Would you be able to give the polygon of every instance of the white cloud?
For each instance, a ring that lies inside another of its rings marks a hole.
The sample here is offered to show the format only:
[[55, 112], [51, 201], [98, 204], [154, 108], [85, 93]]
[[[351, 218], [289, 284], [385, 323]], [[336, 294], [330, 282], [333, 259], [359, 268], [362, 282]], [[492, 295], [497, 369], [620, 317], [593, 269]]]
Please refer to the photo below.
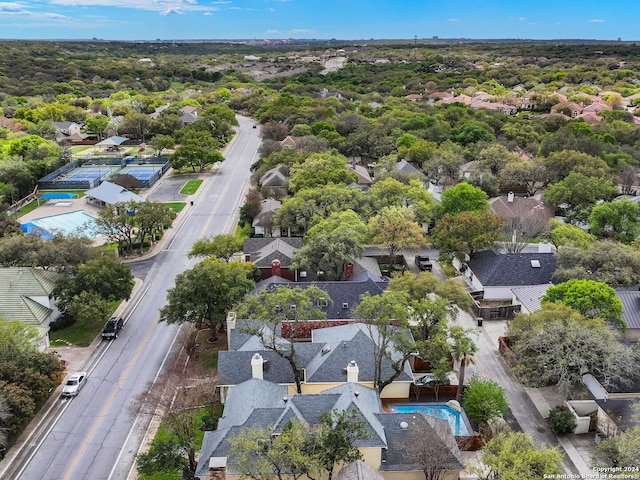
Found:
[[214, 14], [213, 13], [209, 11], [208, 11], [204, 12], [205, 17], [206, 16], [210, 16]]
[[525, 21], [526, 19], [526, 17], [521, 17], [517, 20], [521, 21]]
[[71, 17], [67, 17], [67, 16], [55, 13], [45, 13], [44, 16], [48, 18], [59, 19], [68, 19]]
[[265, 32], [267, 34], [277, 34], [282, 33], [279, 30], [275, 29], [270, 29]]
[[271, 12], [275, 12], [275, 9], [271, 7], [267, 9], [269, 10], [267, 11]]
[[181, 11], [181, 10], [173, 8], [168, 8], [168, 9], [162, 12], [161, 13], [162, 16], [175, 15], [181, 15], [185, 13]]
[[30, 15], [33, 13], [24, 9], [22, 4], [18, 3], [2, 2], [4, 3], [0, 3], [0, 15]]
[[446, 20], [449, 22], [456, 22], [459, 20], [456, 18], [450, 18]]
[[603, 23], [606, 21], [602, 19], [593, 19], [589, 22], [594, 23]]
[[309, 29], [292, 29], [287, 32], [291, 35], [297, 35], [304, 34], [313, 33], [313, 30]]
[[168, 12], [179, 12], [183, 13], [187, 11], [209, 11], [218, 9], [209, 5], [199, 5], [196, 0], [47, 0], [49, 4], [53, 5], [74, 7], [81, 6], [105, 7], [128, 8], [149, 11], [156, 11], [164, 15]]

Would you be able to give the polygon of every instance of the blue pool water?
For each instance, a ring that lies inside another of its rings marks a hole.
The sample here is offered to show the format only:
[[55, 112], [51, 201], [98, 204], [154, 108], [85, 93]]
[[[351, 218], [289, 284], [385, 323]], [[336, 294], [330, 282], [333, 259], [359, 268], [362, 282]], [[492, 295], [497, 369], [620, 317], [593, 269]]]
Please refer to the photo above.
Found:
[[49, 216], [31, 220], [30, 223], [51, 234], [58, 232], [68, 235], [77, 235], [87, 237], [94, 237], [96, 234], [96, 223], [94, 217], [81, 210], [76, 211]]
[[405, 405], [396, 405], [392, 408], [398, 413], [421, 413], [438, 418], [446, 420], [450, 426], [454, 436], [469, 436], [470, 434], [469, 429], [462, 414], [459, 412], [445, 405], [439, 404], [435, 405], [431, 404], [409, 404]]

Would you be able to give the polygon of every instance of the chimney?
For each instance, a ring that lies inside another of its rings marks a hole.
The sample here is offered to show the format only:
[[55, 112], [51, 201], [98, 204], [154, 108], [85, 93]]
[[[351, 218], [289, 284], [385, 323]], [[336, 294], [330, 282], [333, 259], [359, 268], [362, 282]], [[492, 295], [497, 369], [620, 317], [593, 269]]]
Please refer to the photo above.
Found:
[[277, 259], [272, 260], [272, 267], [271, 272], [272, 276], [281, 276], [281, 261]]
[[252, 357], [251, 361], [252, 373], [252, 378], [257, 379], [263, 379], [263, 365], [264, 361], [262, 356], [258, 353], [255, 353]]
[[358, 383], [359, 369], [355, 360], [353, 360], [348, 364], [347, 369], [347, 382], [350, 383]]
[[245, 254], [244, 257], [244, 261], [247, 262], [251, 262], [251, 255], [249, 254]]
[[552, 250], [551, 245], [548, 241], [544, 241], [544, 242], [538, 244], [538, 253], [552, 253]]
[[354, 265], [352, 262], [348, 262], [345, 266], [345, 279], [348, 279], [352, 277], [354, 273]]
[[236, 312], [231, 311], [227, 313], [226, 320], [227, 335], [228, 345], [228, 350], [232, 350], [230, 345], [231, 341], [231, 336], [230, 332], [236, 328], [236, 318], [237, 320]]
[[513, 203], [514, 199], [514, 193], [511, 191], [510, 191], [507, 196], [507, 202], [509, 203]]

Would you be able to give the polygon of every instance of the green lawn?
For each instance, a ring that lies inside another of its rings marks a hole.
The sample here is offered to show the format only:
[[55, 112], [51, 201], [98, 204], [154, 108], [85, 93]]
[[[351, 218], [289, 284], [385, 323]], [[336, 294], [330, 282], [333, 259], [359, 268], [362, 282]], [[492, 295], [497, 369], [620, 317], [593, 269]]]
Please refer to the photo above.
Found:
[[[94, 339], [99, 335], [106, 322], [111, 315], [96, 319], [89, 322], [77, 323], [63, 329], [54, 332], [50, 332], [50, 343], [52, 347], [65, 346], [70, 346], [85, 347], [89, 346]], [[113, 302], [108, 310], [114, 313], [120, 302]]]
[[201, 184], [202, 184], [203, 180], [201, 179], [194, 179], [188, 181], [181, 190], [179, 194], [191, 195], [195, 194]]
[[165, 205], [171, 209], [177, 214], [181, 212], [184, 207], [186, 206], [186, 202], [167, 202], [163, 204]]
[[243, 239], [248, 238], [249, 234], [249, 230], [251, 229], [251, 225], [250, 224], [247, 224], [243, 225], [239, 225], [236, 227], [235, 236], [240, 239]]

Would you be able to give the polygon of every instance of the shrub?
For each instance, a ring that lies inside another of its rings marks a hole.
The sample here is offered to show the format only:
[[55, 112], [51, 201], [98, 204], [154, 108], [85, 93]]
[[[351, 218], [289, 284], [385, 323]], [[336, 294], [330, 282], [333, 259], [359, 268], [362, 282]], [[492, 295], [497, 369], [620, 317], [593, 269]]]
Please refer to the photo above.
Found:
[[479, 422], [488, 422], [493, 419], [501, 417], [506, 413], [508, 408], [505, 391], [498, 383], [492, 380], [483, 380], [473, 376], [465, 390], [463, 401], [463, 407], [469, 417], [473, 420]]
[[562, 435], [573, 431], [576, 426], [576, 421], [574, 416], [570, 410], [564, 405], [556, 407], [550, 411], [549, 418], [550, 429], [557, 435]]

